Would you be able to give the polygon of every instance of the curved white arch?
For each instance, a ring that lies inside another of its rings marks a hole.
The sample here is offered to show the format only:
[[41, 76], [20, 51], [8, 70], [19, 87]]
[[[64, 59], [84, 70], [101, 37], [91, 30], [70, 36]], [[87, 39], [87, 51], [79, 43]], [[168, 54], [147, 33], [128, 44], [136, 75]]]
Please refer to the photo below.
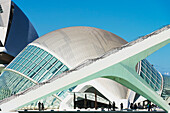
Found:
[[[127, 98], [129, 94], [128, 91], [129, 89], [122, 85], [112, 80], [105, 78], [99, 78], [92, 80], [79, 85], [71, 92], [82, 92], [82, 93], [84, 92], [91, 87], [93, 87], [98, 91], [106, 98], [110, 101], [113, 102], [114, 100], [116, 104], [119, 105], [120, 101], [124, 99], [128, 99]], [[62, 102], [60, 105], [60, 109], [65, 109], [70, 107], [68, 106], [72, 103], [73, 97], [73, 96], [68, 95]], [[123, 104], [125, 105], [126, 107], [127, 102]]]
[[36, 84], [38, 84], [38, 82], [23, 74], [15, 70], [7, 68], [6, 68], [2, 70], [4, 71], [2, 72], [6, 71], [10, 71], [20, 75], [21, 76], [22, 76], [27, 79]]

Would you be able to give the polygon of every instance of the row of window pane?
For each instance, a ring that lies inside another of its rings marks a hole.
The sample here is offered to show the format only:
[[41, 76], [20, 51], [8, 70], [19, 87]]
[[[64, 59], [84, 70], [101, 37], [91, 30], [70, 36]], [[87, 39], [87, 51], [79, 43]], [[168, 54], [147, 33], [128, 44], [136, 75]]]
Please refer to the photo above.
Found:
[[0, 100], [1, 100], [10, 96], [17, 93], [18, 92], [22, 91], [28, 88], [29, 87], [34, 85], [35, 84], [25, 78], [13, 72], [8, 71], [4, 71], [1, 76], [0, 79], [0, 81], [4, 81], [2, 82], [0, 82]]
[[155, 68], [154, 70], [154, 67], [145, 59], [141, 61], [141, 70], [140, 75], [152, 88], [156, 91], [161, 90], [161, 82], [162, 84], [161, 80], [162, 82], [161, 76]]
[[[40, 83], [52, 77], [62, 73], [63, 72], [68, 70], [68, 67], [66, 66], [60, 61], [55, 57], [49, 53], [38, 47], [31, 45], [30, 45], [24, 49], [7, 67], [7, 68], [18, 71], [19, 72], [27, 76]], [[26, 82], [31, 82], [31, 81], [23, 79], [24, 78], [18, 78], [17, 76], [10, 79], [8, 79], [9, 84], [8, 87], [11, 87], [13, 91], [13, 93], [18, 92], [23, 88], [19, 88], [21, 87], [25, 87], [22, 89], [25, 89], [31, 86]], [[72, 90], [76, 87], [74, 87], [67, 90], [61, 91], [60, 93], [56, 93], [60, 98], [64, 98], [67, 96], [67, 92], [73, 91]], [[55, 100], [55, 98], [53, 98], [51, 105]], [[23, 86], [26, 84], [28, 84], [29, 85]], [[48, 100], [49, 99], [45, 100], [48, 101]], [[49, 102], [48, 104], [50, 104]]]
[[12, 61], [7, 67], [8, 68], [18, 71], [24, 74], [37, 81], [38, 82], [42, 82], [46, 80], [63, 72], [68, 70], [68, 67], [66, 66], [60, 61], [55, 57], [49, 53], [38, 47], [31, 45], [29, 46]]

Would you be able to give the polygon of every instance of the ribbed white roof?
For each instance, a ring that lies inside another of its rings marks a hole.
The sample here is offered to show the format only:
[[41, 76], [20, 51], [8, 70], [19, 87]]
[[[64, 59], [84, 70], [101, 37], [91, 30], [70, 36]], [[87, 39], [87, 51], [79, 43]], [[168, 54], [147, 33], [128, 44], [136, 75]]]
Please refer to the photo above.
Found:
[[54, 31], [47, 34], [39, 38], [33, 42], [35, 45], [38, 44], [46, 48], [53, 53], [55, 53], [58, 58], [58, 59], [62, 59], [62, 61], [66, 62], [70, 67], [74, 67], [86, 60], [89, 59], [101, 56], [103, 54], [111, 49], [115, 48], [127, 43], [125, 40], [114, 34], [110, 32], [104, 30], [91, 27], [67, 27], [69, 28], [65, 28]]

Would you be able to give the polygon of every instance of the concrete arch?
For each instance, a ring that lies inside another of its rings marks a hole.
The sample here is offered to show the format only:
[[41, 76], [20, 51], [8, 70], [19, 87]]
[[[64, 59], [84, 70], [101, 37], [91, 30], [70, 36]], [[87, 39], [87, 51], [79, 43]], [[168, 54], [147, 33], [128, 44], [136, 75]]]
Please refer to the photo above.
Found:
[[[100, 92], [100, 94], [106, 98], [108, 98], [106, 99], [112, 102], [114, 101], [118, 104], [116, 105], [120, 104], [120, 99], [127, 99], [127, 95], [130, 93], [128, 93], [129, 89], [128, 89], [122, 85], [110, 79], [104, 78], [96, 78], [98, 79], [91, 80], [82, 84], [78, 85], [73, 91], [73, 92], [77, 92], [82, 93], [86, 91], [88, 89], [92, 87], [96, 89], [96, 90]], [[66, 109], [68, 107], [64, 104], [71, 104], [71, 100], [73, 100], [72, 98], [73, 96], [69, 95], [71, 96], [66, 97], [61, 104], [60, 108], [62, 109]]]

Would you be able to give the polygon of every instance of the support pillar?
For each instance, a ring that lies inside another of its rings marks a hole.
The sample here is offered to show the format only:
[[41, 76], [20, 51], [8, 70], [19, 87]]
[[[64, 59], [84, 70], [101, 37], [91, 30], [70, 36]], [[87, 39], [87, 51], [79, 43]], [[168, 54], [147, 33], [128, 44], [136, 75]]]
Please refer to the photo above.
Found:
[[95, 108], [97, 111], [97, 98], [96, 89], [95, 92]]
[[84, 108], [87, 109], [87, 95], [85, 94], [84, 104]]
[[76, 96], [74, 91], [74, 96], [73, 101], [74, 105], [74, 109], [76, 109]]

